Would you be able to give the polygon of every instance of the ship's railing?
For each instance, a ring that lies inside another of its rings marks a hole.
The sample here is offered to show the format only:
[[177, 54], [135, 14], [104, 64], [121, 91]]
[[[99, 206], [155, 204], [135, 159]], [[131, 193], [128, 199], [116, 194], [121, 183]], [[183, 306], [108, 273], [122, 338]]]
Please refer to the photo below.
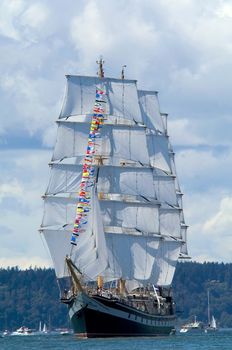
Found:
[[157, 315], [172, 315], [173, 313], [172, 300], [169, 296], [169, 298], [159, 296], [160, 300], [160, 306], [159, 306], [156, 298], [153, 293], [141, 294], [133, 294], [124, 296], [119, 294], [116, 290], [100, 289], [93, 289], [85, 290], [89, 296], [100, 297], [117, 302], [117, 301], [125, 305], [135, 309], [139, 311], [146, 312], [152, 315], [156, 314]]
[[[145, 290], [141, 293], [125, 294], [124, 295], [120, 294], [117, 288], [113, 288], [109, 289], [105, 288], [96, 288], [96, 286], [89, 286], [87, 285], [83, 287], [83, 290], [87, 295], [95, 297], [100, 297], [117, 302], [117, 301], [125, 305], [133, 308], [139, 311], [146, 312], [150, 314], [163, 315], [174, 315], [174, 307], [173, 302], [171, 296], [166, 296], [158, 295], [159, 301], [158, 303], [157, 296], [153, 292], [149, 290]], [[75, 293], [71, 290], [64, 290], [63, 294], [61, 297], [61, 302], [68, 304], [75, 298]]]

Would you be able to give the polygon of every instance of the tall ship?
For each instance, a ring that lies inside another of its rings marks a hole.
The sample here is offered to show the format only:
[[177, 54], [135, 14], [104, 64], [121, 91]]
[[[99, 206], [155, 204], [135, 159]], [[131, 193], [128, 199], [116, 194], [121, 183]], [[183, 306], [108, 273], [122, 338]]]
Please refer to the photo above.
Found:
[[46, 242], [52, 258], [60, 290], [61, 301], [67, 305], [72, 326], [75, 334], [80, 337], [151, 336], [169, 335], [175, 331], [175, 306], [171, 290], [172, 281], [178, 259], [187, 257], [186, 228], [182, 206], [182, 195], [177, 178], [173, 151], [167, 131], [167, 114], [160, 112], [157, 92], [137, 89], [137, 81], [125, 79], [123, 66], [120, 79], [104, 77], [103, 62], [100, 58], [98, 76], [66, 75], [67, 85], [62, 108], [57, 123], [57, 136], [51, 161], [50, 180], [44, 197], [44, 213], [40, 231]]

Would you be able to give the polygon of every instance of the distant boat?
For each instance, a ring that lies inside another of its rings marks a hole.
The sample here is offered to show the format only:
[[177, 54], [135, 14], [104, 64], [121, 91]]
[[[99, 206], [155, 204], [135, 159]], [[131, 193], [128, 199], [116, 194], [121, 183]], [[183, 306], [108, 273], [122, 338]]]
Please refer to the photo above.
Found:
[[10, 334], [13, 336], [18, 335], [22, 336], [26, 335], [30, 335], [32, 334], [32, 330], [27, 327], [23, 326], [19, 328], [15, 331]]
[[40, 335], [47, 334], [48, 333], [48, 329], [46, 324], [45, 322], [42, 328], [42, 323], [40, 320], [39, 326], [39, 330], [35, 333]]
[[63, 329], [61, 330], [60, 331], [60, 335], [66, 336], [67, 335], [73, 334], [73, 332], [71, 330], [67, 329]]
[[218, 330], [215, 317], [214, 316], [213, 314], [211, 318], [210, 302], [209, 288], [207, 292], [208, 308], [208, 325], [205, 329], [206, 334], [208, 332], [214, 332]]
[[182, 326], [180, 330], [180, 333], [187, 333], [189, 332], [194, 333], [192, 332], [197, 333], [199, 332], [200, 333], [204, 331], [204, 327], [203, 322], [199, 321], [197, 321], [197, 317], [195, 315], [194, 320], [194, 322], [189, 323]]
[[44, 334], [48, 333], [48, 330], [46, 325], [45, 322], [43, 328], [42, 333], [46, 333]]
[[6, 336], [10, 335], [10, 331], [8, 330], [4, 330], [3, 334], [1, 335]]

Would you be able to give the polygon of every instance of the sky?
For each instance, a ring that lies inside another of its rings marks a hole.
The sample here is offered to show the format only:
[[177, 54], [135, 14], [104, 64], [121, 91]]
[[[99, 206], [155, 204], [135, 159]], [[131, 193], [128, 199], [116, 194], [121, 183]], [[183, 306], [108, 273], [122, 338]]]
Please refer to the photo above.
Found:
[[185, 220], [188, 225], [188, 249], [193, 261], [231, 262], [232, 258], [232, 136], [232, 2], [225, 0], [108, 0], [0, 0], [0, 7], [0, 173], [0, 267], [15, 266], [22, 268], [51, 265], [51, 260], [38, 231], [43, 216], [43, 202], [41, 197], [45, 192], [49, 176], [49, 163], [56, 134], [56, 121], [61, 108], [65, 85], [65, 74], [96, 75], [97, 69], [96, 61], [102, 54], [105, 61], [105, 76], [119, 77], [122, 65], [126, 65], [126, 78], [137, 79], [139, 88], [159, 91], [160, 110], [168, 114], [168, 130], [176, 155], [177, 170], [183, 193]]

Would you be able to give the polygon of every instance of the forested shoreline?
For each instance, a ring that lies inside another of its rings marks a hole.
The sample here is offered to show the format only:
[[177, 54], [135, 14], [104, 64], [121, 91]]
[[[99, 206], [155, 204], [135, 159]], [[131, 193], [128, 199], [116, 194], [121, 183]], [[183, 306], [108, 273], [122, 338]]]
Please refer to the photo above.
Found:
[[[67, 327], [69, 324], [66, 306], [60, 303], [58, 286], [53, 269], [46, 269], [36, 268], [23, 271], [16, 267], [12, 268], [0, 269], [0, 330], [7, 329], [13, 330], [22, 325], [26, 325], [37, 330], [40, 321], [44, 322], [52, 328]], [[219, 323], [221, 327], [232, 327], [232, 264], [216, 263], [208, 263], [185, 262], [178, 263], [173, 283], [173, 292], [175, 300], [178, 319], [178, 323], [182, 323], [193, 318], [196, 314], [198, 319], [207, 322], [207, 290], [210, 289], [210, 303], [212, 312]]]
[[232, 327], [232, 264], [217, 263], [209, 262], [201, 264], [194, 262], [188, 262], [184, 263], [178, 263], [173, 282], [173, 293], [175, 298], [179, 324], [187, 320], [193, 320], [195, 315], [201, 320], [206, 323], [208, 318], [207, 313], [207, 290], [209, 290], [210, 296], [210, 306], [211, 312], [217, 320], [220, 327]]

